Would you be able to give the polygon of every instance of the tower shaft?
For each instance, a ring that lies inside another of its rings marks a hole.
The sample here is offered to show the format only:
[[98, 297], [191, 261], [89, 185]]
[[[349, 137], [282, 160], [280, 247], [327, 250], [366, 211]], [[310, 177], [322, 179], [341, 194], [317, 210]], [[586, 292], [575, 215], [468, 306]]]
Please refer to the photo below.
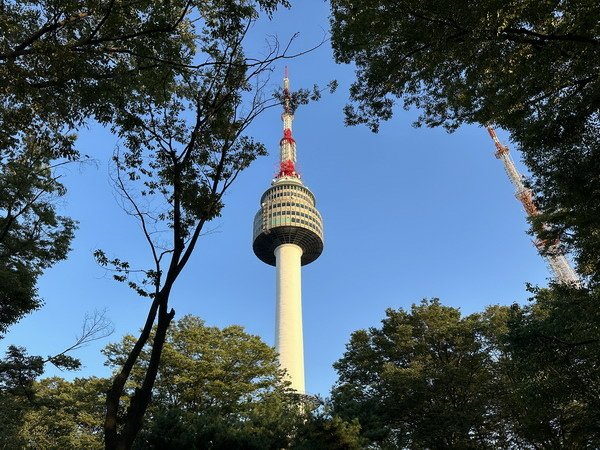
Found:
[[291, 388], [300, 393], [305, 393], [303, 342], [301, 290], [301, 257], [303, 252], [302, 248], [294, 244], [282, 244], [275, 249], [276, 271], [276, 349], [279, 354], [279, 359], [281, 367], [286, 370], [288, 379], [291, 383]]

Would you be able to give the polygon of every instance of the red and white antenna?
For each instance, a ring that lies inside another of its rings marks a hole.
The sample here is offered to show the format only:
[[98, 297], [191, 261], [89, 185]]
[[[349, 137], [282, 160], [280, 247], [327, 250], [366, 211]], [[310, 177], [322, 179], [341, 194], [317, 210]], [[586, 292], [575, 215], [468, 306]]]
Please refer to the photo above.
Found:
[[[494, 142], [496, 149], [495, 156], [502, 161], [506, 172], [511, 182], [516, 188], [515, 196], [520, 201], [529, 217], [534, 217], [540, 214], [534, 202], [531, 190], [526, 187], [523, 181], [524, 179], [517, 169], [511, 157], [509, 149], [501, 143], [497, 136], [493, 127], [487, 125], [487, 130]], [[557, 281], [563, 284], [570, 284], [579, 285], [580, 281], [579, 277], [569, 263], [564, 254], [560, 251], [559, 242], [556, 242], [548, 246], [544, 240], [538, 239], [533, 243], [540, 252], [548, 247], [549, 253], [544, 256]]]
[[292, 124], [294, 117], [291, 105], [291, 96], [289, 86], [288, 67], [286, 66], [284, 71], [283, 88], [283, 111], [282, 115], [283, 127], [283, 137], [280, 141], [280, 166], [276, 178], [287, 177], [301, 178], [296, 170], [296, 142], [292, 135]]

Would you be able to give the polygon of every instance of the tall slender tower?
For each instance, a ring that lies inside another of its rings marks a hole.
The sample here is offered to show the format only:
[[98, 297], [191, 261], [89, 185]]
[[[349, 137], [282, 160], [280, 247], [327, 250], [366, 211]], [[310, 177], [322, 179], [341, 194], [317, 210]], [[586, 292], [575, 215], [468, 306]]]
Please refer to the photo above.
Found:
[[300, 393], [305, 393], [301, 293], [301, 266], [311, 263], [319, 257], [322, 252], [324, 243], [322, 218], [316, 207], [315, 196], [303, 183], [296, 169], [296, 143], [292, 135], [292, 124], [294, 117], [290, 99], [288, 74], [286, 68], [284, 80], [283, 137], [280, 141], [280, 164], [279, 171], [271, 185], [260, 198], [261, 206], [255, 217], [253, 227], [253, 251], [261, 261], [276, 267], [276, 346], [281, 367], [286, 370], [293, 389]]
[[[532, 217], [537, 216], [539, 212], [533, 200], [533, 196], [531, 190], [527, 188], [523, 182], [523, 177], [518, 171], [511, 157], [509, 149], [499, 141], [494, 129], [490, 126], [486, 127], [494, 142], [496, 149], [495, 156], [502, 161], [506, 172], [511, 182], [516, 189], [515, 195], [522, 204], [528, 216]], [[545, 255], [548, 264], [558, 282], [564, 284], [572, 284], [579, 285], [580, 281], [578, 276], [569, 263], [564, 254], [560, 251], [558, 241], [550, 246], [550, 253]], [[533, 242], [540, 252], [546, 248], [546, 242], [539, 239]]]

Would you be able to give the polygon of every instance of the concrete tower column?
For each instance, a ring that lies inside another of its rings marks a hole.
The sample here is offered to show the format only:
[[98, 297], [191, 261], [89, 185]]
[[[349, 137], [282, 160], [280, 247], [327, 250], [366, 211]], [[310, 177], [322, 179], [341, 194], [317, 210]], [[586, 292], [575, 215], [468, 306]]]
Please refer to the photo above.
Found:
[[287, 370], [289, 380], [293, 389], [300, 393], [305, 393], [303, 344], [301, 287], [301, 259], [303, 252], [302, 247], [289, 243], [278, 246], [275, 250], [276, 271], [276, 349], [279, 354], [280, 367]]

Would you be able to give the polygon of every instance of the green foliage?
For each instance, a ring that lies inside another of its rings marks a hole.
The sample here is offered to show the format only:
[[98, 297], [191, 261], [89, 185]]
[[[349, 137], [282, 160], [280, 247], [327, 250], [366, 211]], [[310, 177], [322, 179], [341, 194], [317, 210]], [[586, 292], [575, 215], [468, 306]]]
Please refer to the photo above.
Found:
[[[104, 1], [39, 1], [19, 2], [11, 0], [2, 2], [0, 14], [0, 27], [3, 31], [0, 41], [0, 84], [6, 88], [2, 95], [5, 101], [0, 109], [0, 149], [17, 148], [25, 135], [43, 136], [53, 141], [61, 141], [68, 130], [77, 127], [90, 116], [102, 123], [108, 122], [124, 108], [131, 94], [143, 90], [158, 96], [162, 91], [162, 86], [157, 89], [156, 79], [171, 79], [191, 62], [194, 52], [189, 13], [193, 2], [174, 0], [167, 3], [144, 0], [126, 2]], [[76, 153], [69, 144], [59, 154], [70, 157]]]
[[[282, 380], [275, 351], [255, 336], [247, 334], [237, 325], [222, 329], [205, 326], [202, 320], [186, 315], [170, 328], [152, 402], [143, 428], [133, 448], [180, 449], [224, 449], [237, 448], [256, 449], [307, 448], [348, 449], [361, 449], [358, 423], [345, 421], [331, 414], [330, 407], [317, 399], [310, 399], [290, 391]], [[72, 382], [56, 377], [34, 381], [42, 372], [44, 362], [38, 357], [28, 357], [22, 349], [12, 348], [0, 369], [0, 448], [94, 449], [103, 447], [103, 422], [105, 406], [105, 393], [111, 383], [110, 379], [92, 378], [75, 378]], [[136, 340], [132, 336], [124, 336], [121, 342], [108, 345], [105, 351], [108, 366], [117, 367]], [[137, 379], [143, 376], [143, 367], [148, 364], [149, 356], [145, 348], [125, 395], [134, 395]]]
[[33, 383], [37, 377], [43, 373], [43, 366], [44, 362], [42, 358], [38, 356], [28, 356], [23, 347], [9, 346], [6, 352], [6, 357], [0, 363], [0, 385], [3, 395], [7, 394], [32, 400], [34, 395]]
[[458, 309], [444, 306], [436, 299], [412, 306], [410, 311], [388, 309], [381, 327], [354, 332], [343, 357], [334, 366], [340, 375], [332, 394], [334, 412], [347, 419], [358, 418], [364, 436], [369, 442], [388, 448], [499, 448], [505, 438], [501, 421], [495, 413], [495, 404], [490, 402], [495, 393], [494, 359], [488, 348], [491, 341], [485, 337], [497, 326], [493, 319], [498, 312], [491, 312], [488, 317], [478, 314], [462, 317]]
[[34, 383], [36, 378], [42, 374], [44, 362], [40, 356], [28, 356], [22, 347], [9, 346], [4, 359], [0, 360], [0, 448], [13, 448], [24, 445], [19, 432], [26, 412], [33, 404], [35, 392]]
[[576, 254], [580, 271], [597, 283], [600, 279], [599, 211], [600, 197], [599, 157], [600, 139], [600, 5], [596, 0], [573, 1], [499, 1], [493, 0], [456, 2], [445, 0], [365, 0], [361, 1], [331, 0], [332, 43], [336, 60], [343, 63], [355, 62], [357, 79], [349, 91], [353, 104], [345, 109], [348, 124], [366, 123], [376, 131], [380, 120], [391, 119], [394, 105], [397, 99], [407, 108], [416, 107], [422, 112], [417, 125], [442, 126], [452, 131], [462, 123], [495, 124], [510, 132], [512, 138], [521, 148], [525, 161], [535, 177], [533, 184], [544, 214], [536, 220], [535, 227], [550, 244], [560, 237], [565, 246]]
[[81, 366], [81, 362], [77, 359], [65, 354], [61, 354], [57, 355], [48, 357], [48, 361], [57, 367], [68, 370], [78, 370]]
[[537, 131], [530, 137], [527, 132], [538, 126], [563, 131], [556, 137], [567, 136], [567, 131], [581, 133], [598, 106], [598, 66], [600, 26], [597, 19], [600, 14], [600, 6], [595, 1], [573, 2], [500, 2], [492, 0], [469, 2], [403, 0], [399, 1], [371, 0], [356, 2], [345, 0], [332, 0], [332, 39], [336, 59], [343, 63], [355, 62], [357, 66], [357, 80], [351, 91], [352, 99], [359, 103], [357, 115], [348, 117], [351, 122], [367, 121], [375, 128], [378, 120], [391, 117], [392, 97], [399, 97], [407, 107], [415, 106], [424, 110], [420, 122], [430, 125], [443, 125], [451, 129], [464, 122], [475, 123], [495, 122], [514, 133], [519, 140], [544, 141]]
[[65, 193], [63, 186], [50, 167], [49, 158], [44, 154], [52, 144], [30, 140], [27, 147], [21, 152], [0, 156], [0, 287], [0, 301], [2, 305], [0, 309], [0, 335], [4, 333], [10, 325], [42, 304], [35, 287], [37, 279], [45, 269], [66, 257], [75, 229], [75, 221], [56, 214], [55, 201]]
[[350, 422], [344, 420], [337, 416], [332, 416], [329, 411], [316, 410], [307, 416], [304, 422], [299, 428], [290, 448], [296, 450], [356, 450], [364, 448], [365, 441], [360, 436], [360, 427], [357, 418]]
[[108, 380], [96, 378], [75, 378], [72, 382], [66, 381], [58, 377], [44, 379], [35, 383], [36, 404], [25, 413], [22, 426], [19, 431], [21, 439], [27, 448], [60, 449], [103, 449], [102, 421], [104, 410], [104, 393], [108, 386]]
[[591, 286], [597, 286], [600, 281], [600, 224], [597, 220], [600, 216], [600, 145], [600, 122], [596, 121], [588, 122], [579, 142], [577, 136], [565, 143], [557, 142], [551, 145], [529, 150], [524, 154], [526, 162], [536, 176], [533, 182], [533, 187], [538, 194], [537, 201], [543, 213], [533, 221], [534, 228], [540, 237], [550, 243], [559, 238], [564, 249], [568, 251], [573, 251], [579, 272], [591, 281]]
[[[186, 316], [171, 325], [167, 334], [148, 418], [148, 426], [137, 441], [142, 448], [209, 448], [207, 443], [214, 442], [215, 448], [226, 448], [234, 442], [243, 441], [255, 448], [272, 448], [285, 445], [290, 429], [290, 421], [299, 415], [295, 397], [289, 393], [280, 379], [280, 372], [275, 351], [256, 336], [248, 335], [240, 326], [231, 326], [223, 329], [205, 326], [202, 320], [192, 316]], [[108, 345], [104, 351], [110, 367], [120, 367], [135, 341], [132, 336], [125, 336], [121, 342]], [[143, 376], [150, 357], [150, 347], [142, 351], [138, 364], [132, 372], [131, 386], [137, 385]], [[186, 431], [174, 433], [165, 431], [174, 426]], [[283, 418], [289, 416], [287, 423]]]
[[358, 419], [362, 437], [377, 448], [507, 448], [537, 449], [542, 448], [597, 448], [600, 444], [600, 405], [598, 393], [600, 389], [600, 319], [597, 305], [599, 292], [557, 285], [543, 289], [533, 289], [532, 302], [525, 306], [490, 306], [482, 313], [462, 317], [457, 309], [443, 306], [436, 300], [414, 305], [410, 311], [388, 310], [381, 327], [354, 332], [345, 354], [335, 365], [340, 377], [333, 391], [333, 412], [348, 420]]
[[[230, 326], [223, 329], [205, 326], [201, 319], [188, 315], [172, 323], [167, 333], [158, 376], [155, 384], [154, 401], [164, 406], [186, 405], [186, 409], [192, 406], [199, 409], [210, 406], [221, 407], [227, 412], [240, 402], [258, 397], [280, 386], [276, 353], [257, 336], [247, 335], [241, 326]], [[110, 344], [103, 350], [109, 366], [116, 369], [121, 366], [135, 340], [133, 336], [125, 335], [121, 342]], [[132, 374], [132, 382], [137, 383], [143, 374], [143, 369], [150, 357], [148, 345], [140, 355], [140, 359]]]
[[502, 347], [507, 357], [500, 362], [501, 370], [505, 377], [505, 386], [510, 395], [503, 397], [502, 409], [514, 428], [514, 433], [523, 440], [544, 448], [597, 448], [600, 444], [600, 396], [600, 376], [598, 369], [600, 362], [600, 314], [598, 308], [599, 292], [574, 289], [562, 286], [555, 286], [545, 289], [533, 289], [535, 302], [523, 307], [513, 306], [508, 317], [507, 331], [501, 338]]
[[[258, 337], [247, 334], [239, 325], [222, 328], [208, 327], [198, 317], [186, 316], [172, 324], [167, 333], [162, 359], [145, 425], [136, 441], [136, 448], [179, 449], [218, 449], [241, 448], [253, 449], [308, 448], [328, 448], [351, 449], [359, 448], [357, 423], [348, 423], [325, 412], [317, 403], [305, 399], [289, 389], [283, 380], [275, 351]], [[104, 350], [109, 367], [119, 367], [136, 341], [132, 336], [125, 336], [121, 342], [108, 345]], [[127, 395], [133, 395], [133, 387], [143, 375], [149, 360], [148, 346], [141, 354], [138, 364], [133, 371]]]
[[36, 281], [42, 270], [65, 258], [75, 229], [74, 220], [56, 214], [55, 202], [66, 192], [51, 167], [60, 158], [77, 159], [74, 130], [91, 117], [105, 125], [120, 115], [132, 98], [143, 92], [152, 98], [162, 97], [166, 89], [163, 81], [175, 79], [192, 62], [194, 51], [191, 19], [188, 15], [194, 2], [173, 0], [168, 3], [140, 0], [128, 2], [112, 1], [37, 0], [25, 2], [9, 0], [0, 2], [0, 81], [2, 99], [0, 110], [0, 287], [0, 335], [11, 324], [41, 305], [36, 289]]

